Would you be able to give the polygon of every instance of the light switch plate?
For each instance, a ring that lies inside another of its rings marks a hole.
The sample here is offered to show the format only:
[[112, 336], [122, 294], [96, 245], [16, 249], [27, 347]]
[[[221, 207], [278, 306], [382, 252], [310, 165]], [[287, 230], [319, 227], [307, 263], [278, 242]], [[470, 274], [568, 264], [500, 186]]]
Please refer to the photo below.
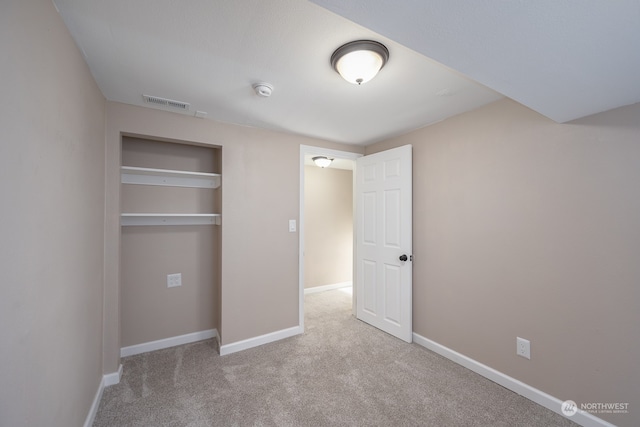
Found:
[[295, 219], [291, 219], [290, 221], [289, 219], [289, 232], [296, 232], [297, 227]]

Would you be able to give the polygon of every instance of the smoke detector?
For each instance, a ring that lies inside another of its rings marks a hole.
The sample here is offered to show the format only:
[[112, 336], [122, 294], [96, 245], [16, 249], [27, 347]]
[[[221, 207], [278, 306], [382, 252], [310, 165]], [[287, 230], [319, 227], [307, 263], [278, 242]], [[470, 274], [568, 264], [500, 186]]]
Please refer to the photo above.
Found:
[[273, 86], [271, 84], [267, 83], [254, 83], [252, 87], [258, 96], [264, 97], [268, 97], [272, 94], [273, 90]]

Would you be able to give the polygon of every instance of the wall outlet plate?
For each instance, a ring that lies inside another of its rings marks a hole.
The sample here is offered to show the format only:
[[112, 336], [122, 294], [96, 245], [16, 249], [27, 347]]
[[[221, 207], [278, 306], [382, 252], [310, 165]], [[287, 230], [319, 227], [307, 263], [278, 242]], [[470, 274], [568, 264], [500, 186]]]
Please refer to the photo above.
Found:
[[531, 359], [530, 354], [530, 341], [519, 337], [517, 337], [517, 349], [516, 354], [527, 359]]
[[182, 285], [181, 281], [182, 277], [181, 278], [181, 273], [177, 273], [173, 274], [168, 274], [167, 277], [167, 287], [169, 288], [174, 287], [178, 287]]

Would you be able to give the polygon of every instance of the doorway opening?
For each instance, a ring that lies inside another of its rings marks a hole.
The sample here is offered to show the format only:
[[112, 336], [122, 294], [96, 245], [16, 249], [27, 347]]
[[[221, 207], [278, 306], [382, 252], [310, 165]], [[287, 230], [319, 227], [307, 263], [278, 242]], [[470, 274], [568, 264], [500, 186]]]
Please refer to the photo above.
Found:
[[[353, 289], [354, 279], [354, 250], [355, 246], [354, 233], [355, 228], [353, 215], [355, 211], [354, 195], [355, 161], [361, 154], [301, 145], [300, 156], [299, 273], [299, 324], [304, 330], [304, 294], [334, 289], [340, 289], [347, 292]], [[315, 165], [311, 159], [316, 156], [324, 156], [334, 160], [328, 168], [321, 168]], [[352, 303], [352, 309], [355, 314], [355, 304]], [[353, 300], [355, 302], [355, 292], [352, 292]]]

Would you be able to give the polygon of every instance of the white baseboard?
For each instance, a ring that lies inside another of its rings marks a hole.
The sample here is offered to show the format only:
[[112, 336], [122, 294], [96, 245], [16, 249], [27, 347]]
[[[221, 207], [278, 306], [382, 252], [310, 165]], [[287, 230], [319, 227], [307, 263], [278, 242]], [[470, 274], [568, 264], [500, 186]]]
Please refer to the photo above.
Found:
[[300, 326], [296, 326], [290, 328], [274, 332], [267, 334], [244, 340], [221, 346], [220, 349], [220, 355], [223, 356], [243, 350], [259, 346], [265, 344], [273, 342], [303, 333], [303, 328]]
[[[464, 355], [426, 338], [414, 332], [413, 337], [414, 342], [464, 367], [469, 369], [498, 384], [550, 410], [563, 416], [561, 409], [563, 401], [546, 393], [498, 371]], [[565, 417], [584, 427], [615, 427], [615, 426], [585, 411], [579, 410], [576, 414], [570, 417]]]
[[218, 333], [216, 329], [207, 330], [174, 337], [159, 340], [135, 345], [121, 348], [120, 353], [120, 357], [125, 357], [157, 350], [190, 343], [212, 338], [218, 337]]
[[121, 378], [123, 369], [123, 365], [121, 364], [120, 364], [117, 372], [109, 374], [105, 374], [103, 378], [104, 386], [106, 387], [117, 384], [119, 383]]
[[97, 413], [104, 389], [106, 387], [112, 385], [118, 384], [120, 380], [122, 373], [123, 365], [119, 365], [118, 371], [114, 373], [108, 374], [103, 375], [88, 414], [85, 420], [84, 427], [91, 427], [93, 424]]
[[104, 388], [104, 377], [100, 383], [89, 411], [85, 420], [84, 427], [91, 427], [95, 419], [103, 392]]
[[350, 287], [352, 286], [352, 282], [350, 281], [346, 281], [348, 282], [343, 282], [332, 284], [313, 287], [304, 289], [304, 295], [308, 294], [325, 291], [338, 289], [346, 287]]

